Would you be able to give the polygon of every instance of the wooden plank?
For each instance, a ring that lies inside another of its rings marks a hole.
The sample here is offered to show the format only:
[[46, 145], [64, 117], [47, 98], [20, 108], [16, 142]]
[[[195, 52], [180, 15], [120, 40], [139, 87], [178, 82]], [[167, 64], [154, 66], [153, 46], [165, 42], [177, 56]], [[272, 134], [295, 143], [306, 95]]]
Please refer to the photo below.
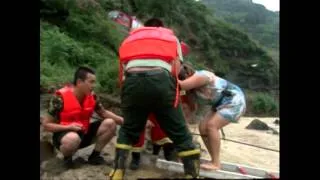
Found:
[[[274, 177], [279, 178], [279, 172], [277, 172], [269, 170], [258, 168], [256, 168], [244, 165], [234, 163], [226, 162], [221, 162], [221, 169], [225, 171], [235, 172], [239, 173], [238, 172], [242, 171], [250, 175], [261, 177], [269, 177], [273, 175]], [[203, 162], [209, 162], [208, 160], [202, 159], [200, 160]]]
[[279, 177], [279, 173], [277, 172], [273, 172], [271, 171], [258, 168], [253, 168], [248, 166], [235, 164], [222, 162], [222, 170], [234, 172], [239, 172], [241, 169], [248, 174], [255, 176], [263, 177], [267, 177], [269, 176], [268, 173], [272, 174], [277, 177]]
[[[252, 175], [245, 175], [233, 172], [230, 172], [222, 170], [212, 171], [208, 171], [200, 170], [200, 176], [202, 177], [220, 179], [260, 179], [264, 177], [250, 176]], [[156, 165], [158, 168], [176, 172], [181, 173], [183, 173], [184, 172], [182, 163], [172, 162], [173, 161], [168, 161], [161, 159], [157, 159]]]

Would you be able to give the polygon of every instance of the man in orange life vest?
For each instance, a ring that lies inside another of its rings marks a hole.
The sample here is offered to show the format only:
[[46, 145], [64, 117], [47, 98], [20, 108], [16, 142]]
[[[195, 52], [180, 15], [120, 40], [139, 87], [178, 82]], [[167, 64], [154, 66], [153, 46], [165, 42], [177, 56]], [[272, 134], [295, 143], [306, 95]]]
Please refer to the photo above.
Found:
[[[106, 163], [100, 153], [103, 148], [111, 139], [115, 134], [116, 128], [116, 124], [123, 124], [123, 118], [111, 112], [104, 109], [97, 96], [93, 92], [96, 80], [95, 72], [93, 70], [86, 67], [79, 67], [74, 76], [73, 86], [66, 86], [55, 93], [51, 99], [50, 102], [47, 115], [44, 118], [43, 125], [45, 130], [53, 132], [53, 145], [58, 149], [59, 149], [64, 156], [64, 164], [69, 168], [73, 168], [72, 155], [79, 149], [88, 146], [91, 144], [95, 137], [97, 137], [95, 147], [91, 155], [89, 156], [88, 161], [91, 164], [101, 164]], [[90, 123], [90, 119], [94, 111], [105, 120]]]
[[129, 36], [123, 41], [119, 49], [120, 66], [120, 82], [122, 82], [123, 75], [122, 72], [125, 71], [125, 79], [121, 91], [121, 107], [124, 117], [124, 123], [120, 128], [116, 146], [116, 155], [113, 169], [108, 175], [113, 179], [122, 179], [124, 175], [126, 160], [133, 145], [139, 141], [139, 137], [145, 126], [149, 114], [153, 113], [158, 123], [175, 145], [176, 150], [184, 165], [184, 170], [186, 177], [198, 177], [199, 173], [199, 167], [200, 149], [197, 149], [193, 143], [191, 134], [187, 128], [179, 101], [179, 89], [177, 81], [178, 72], [180, 68], [180, 63], [183, 59], [181, 51], [180, 42], [174, 34], [172, 30], [163, 27], [162, 21], [155, 18], [149, 20], [145, 23], [145, 27], [141, 27], [131, 31]]
[[[172, 161], [176, 160], [173, 141], [171, 141], [160, 127], [154, 115], [154, 114], [151, 113], [148, 118], [148, 119], [146, 127], [150, 129], [151, 139], [153, 146], [153, 155], [159, 155], [161, 148], [162, 148], [164, 155], [165, 159], [168, 161]], [[139, 142], [133, 146], [131, 155], [132, 159], [130, 165], [130, 169], [135, 170], [139, 168], [140, 162], [140, 158], [141, 152], [143, 149], [144, 144], [145, 140], [145, 129], [140, 135]], [[181, 48], [183, 57], [187, 56], [189, 52], [189, 48], [187, 44], [183, 42], [181, 42]], [[181, 96], [181, 102], [184, 103], [184, 96]], [[182, 107], [184, 114], [184, 108], [182, 103]], [[185, 118], [187, 118], [186, 115]]]

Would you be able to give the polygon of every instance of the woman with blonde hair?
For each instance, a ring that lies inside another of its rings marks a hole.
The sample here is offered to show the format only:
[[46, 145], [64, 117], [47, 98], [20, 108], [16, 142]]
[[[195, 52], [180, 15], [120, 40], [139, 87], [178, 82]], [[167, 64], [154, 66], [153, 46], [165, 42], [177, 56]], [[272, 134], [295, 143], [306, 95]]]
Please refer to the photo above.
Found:
[[216, 75], [212, 72], [205, 70], [194, 70], [191, 64], [188, 64], [184, 62], [181, 68], [179, 76], [179, 83], [182, 90], [187, 90], [188, 104], [195, 112], [198, 106], [206, 105], [210, 105], [212, 108], [206, 115], [204, 119], [200, 121], [199, 127], [199, 131], [211, 157], [211, 163], [200, 164], [202, 169], [211, 170], [216, 170], [221, 168], [220, 159], [220, 135], [219, 130], [230, 123], [236, 123], [245, 112], [246, 106], [245, 96], [242, 90], [236, 85]]

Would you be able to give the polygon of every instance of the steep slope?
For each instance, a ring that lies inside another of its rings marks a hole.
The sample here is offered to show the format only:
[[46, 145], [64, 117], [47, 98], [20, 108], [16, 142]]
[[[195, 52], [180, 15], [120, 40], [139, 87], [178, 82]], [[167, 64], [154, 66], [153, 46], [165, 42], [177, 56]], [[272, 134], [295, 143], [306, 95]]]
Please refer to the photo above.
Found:
[[267, 9], [261, 4], [252, 3], [252, 1], [248, 0], [202, 0], [201, 2], [212, 10], [214, 15], [234, 25], [241, 30], [249, 34], [253, 39], [257, 40], [260, 44], [269, 48], [278, 49], [279, 47], [279, 12], [274, 12]]
[[[191, 45], [192, 49], [192, 53], [188, 59], [198, 65], [209, 69], [213, 69], [220, 76], [225, 77], [245, 88], [257, 90], [268, 90], [278, 87], [278, 68], [276, 64], [265, 50], [251, 39], [248, 35], [222, 20], [212, 15], [212, 11], [200, 2], [192, 0], [178, 0], [180, 1], [169, 0], [165, 3], [154, 0], [142, 1], [144, 0], [129, 0], [124, 2], [115, 8], [122, 8], [131, 15], [135, 15], [143, 20], [154, 16], [162, 18], [168, 26], [173, 28], [181, 39]], [[253, 68], [251, 64], [258, 64]]]
[[41, 36], [40, 41], [41, 55], [41, 86], [59, 85], [71, 80], [74, 68], [80, 65], [88, 65], [96, 69], [98, 74], [98, 91], [117, 95], [120, 89], [116, 87], [118, 69], [117, 60], [117, 50], [121, 41], [126, 36], [122, 26], [108, 19], [108, 12], [116, 9], [136, 16], [143, 21], [150, 17], [160, 17], [170, 27], [174, 29], [179, 38], [189, 44], [192, 49], [191, 55], [186, 59], [194, 63], [196, 67], [211, 69], [217, 74], [239, 85], [245, 89], [268, 91], [278, 86], [278, 67], [269, 54], [256, 43], [245, 33], [213, 15], [211, 10], [201, 3], [193, 0], [168, 0], [164, 2], [156, 0], [89, 0], [77, 0], [73, 1], [61, 0], [40, 0], [40, 25]]

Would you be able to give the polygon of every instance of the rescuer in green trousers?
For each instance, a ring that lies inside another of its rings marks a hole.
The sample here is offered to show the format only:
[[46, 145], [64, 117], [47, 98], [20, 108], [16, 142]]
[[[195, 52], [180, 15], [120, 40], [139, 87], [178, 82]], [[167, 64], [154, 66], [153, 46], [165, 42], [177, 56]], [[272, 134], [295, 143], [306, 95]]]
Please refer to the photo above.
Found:
[[196, 148], [192, 141], [192, 136], [187, 128], [180, 103], [179, 94], [179, 88], [177, 79], [180, 68], [180, 64], [183, 60], [180, 43], [178, 39], [170, 29], [164, 27], [161, 20], [154, 18], [148, 20], [143, 27], [131, 31], [129, 36], [123, 41], [119, 49], [120, 67], [119, 72], [120, 82], [122, 82], [123, 72], [125, 77], [121, 91], [121, 107], [124, 119], [124, 123], [120, 128], [116, 146], [116, 155], [113, 169], [109, 174], [110, 179], [123, 179], [125, 172], [125, 166], [127, 157], [132, 146], [138, 142], [140, 134], [144, 128], [149, 114], [153, 113], [158, 121], [159, 125], [173, 142], [175, 145], [176, 150], [184, 165], [184, 170], [186, 177], [195, 178], [199, 176], [199, 167], [200, 149]]

